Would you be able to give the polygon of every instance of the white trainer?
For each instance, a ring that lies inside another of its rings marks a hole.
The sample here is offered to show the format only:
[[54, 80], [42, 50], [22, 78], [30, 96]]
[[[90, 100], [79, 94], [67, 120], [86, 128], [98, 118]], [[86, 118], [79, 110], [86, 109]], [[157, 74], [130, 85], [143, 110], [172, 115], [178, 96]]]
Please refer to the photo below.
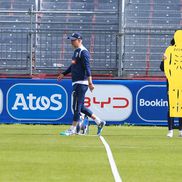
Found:
[[172, 138], [173, 136], [173, 130], [169, 130], [167, 136], [167, 137]]
[[67, 136], [75, 135], [76, 133], [76, 131], [72, 129], [68, 129], [68, 130], [61, 132], [60, 135]]

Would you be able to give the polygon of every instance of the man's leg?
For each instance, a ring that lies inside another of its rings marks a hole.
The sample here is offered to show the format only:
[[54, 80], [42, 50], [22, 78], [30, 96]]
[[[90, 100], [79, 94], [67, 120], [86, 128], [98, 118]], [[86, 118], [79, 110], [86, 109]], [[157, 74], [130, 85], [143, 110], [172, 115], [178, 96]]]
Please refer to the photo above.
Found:
[[80, 86], [76, 88], [78, 88], [77, 93], [78, 105], [77, 103], [79, 114], [80, 116], [80, 112], [84, 113], [86, 116], [90, 117], [95, 121], [98, 126], [98, 130], [97, 134], [100, 135], [102, 131], [102, 130], [106, 123], [105, 121], [101, 121], [101, 119], [92, 113], [93, 112], [84, 106], [85, 95], [88, 89], [88, 86], [86, 85], [78, 85]]
[[182, 118], [179, 118], [179, 136], [182, 137]]
[[85, 94], [88, 89], [88, 87], [87, 85], [75, 84], [73, 87], [73, 109], [74, 113], [72, 126], [70, 127], [69, 132], [71, 129], [71, 133], [75, 133], [76, 132], [76, 128], [77, 124], [80, 120], [80, 118], [81, 112], [85, 114], [89, 117], [90, 117], [95, 121], [98, 126], [98, 130], [97, 134], [100, 135], [104, 126], [106, 125], [105, 121], [102, 121], [87, 108], [84, 105]]
[[76, 133], [76, 129], [78, 122], [80, 122], [81, 111], [83, 104], [84, 106], [84, 101], [86, 90], [87, 92], [88, 87], [87, 85], [75, 84], [73, 87], [73, 112], [74, 110], [73, 121], [72, 126], [70, 128], [72, 131]]
[[[106, 122], [101, 120], [101, 119], [94, 114], [93, 113], [93, 112], [84, 106], [84, 101], [83, 99], [83, 103], [81, 108], [81, 112], [85, 114], [87, 116], [93, 119], [96, 123], [98, 127], [98, 129], [97, 134], [100, 135], [101, 135], [101, 133], [103, 129], [104, 125], [105, 127]], [[86, 94], [87, 89], [88, 89], [87, 87], [86, 91], [84, 90]], [[85, 94], [84, 95], [84, 99], [85, 99]]]
[[[168, 125], [168, 132], [167, 137], [171, 137], [169, 138], [173, 137], [174, 122], [174, 118], [170, 117], [170, 107], [169, 102], [170, 104], [169, 100], [169, 96], [167, 93], [168, 105], [168, 111], [167, 115]], [[168, 87], [168, 81], [167, 83], [167, 89]]]
[[72, 135], [76, 133], [76, 128], [77, 124], [80, 119], [80, 112], [78, 108], [79, 108], [78, 105], [79, 105], [78, 90], [79, 85], [77, 84], [76, 83], [73, 87], [72, 97], [73, 99], [73, 104], [72, 106], [74, 114], [73, 116], [73, 120], [72, 124], [69, 129], [65, 131], [60, 133], [61, 135], [65, 135], [67, 136]]
[[103, 121], [101, 119], [94, 114], [93, 114], [91, 110], [90, 110], [84, 106], [82, 106], [81, 112], [83, 113], [94, 120], [95, 121], [97, 125], [101, 125], [99, 124]]
[[168, 110], [168, 132], [167, 137], [173, 137], [174, 121], [174, 118], [170, 117], [169, 112]]

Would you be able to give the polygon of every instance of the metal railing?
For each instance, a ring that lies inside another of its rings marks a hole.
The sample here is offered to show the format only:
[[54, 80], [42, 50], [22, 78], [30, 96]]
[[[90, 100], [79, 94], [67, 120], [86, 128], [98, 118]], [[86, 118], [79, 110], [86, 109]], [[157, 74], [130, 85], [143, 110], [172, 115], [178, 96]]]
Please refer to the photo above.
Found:
[[[120, 67], [118, 70], [120, 76], [129, 76], [133, 77], [138, 76], [164, 76], [160, 69], [160, 63], [165, 50], [168, 47], [176, 29], [181, 29], [182, 22], [180, 22], [181, 16], [181, 10], [179, 7], [178, 11], [175, 7], [176, 3], [172, 4], [169, 2], [160, 0], [156, 2], [152, 1], [145, 2], [143, 1], [121, 0], [122, 6], [120, 6], [119, 13], [120, 11], [119, 20], [120, 24], [119, 29], [119, 34], [120, 48], [119, 57]], [[181, 2], [179, 2], [178, 7], [182, 6]]]
[[[0, 25], [2, 25], [0, 29], [0, 70], [0, 74], [6, 73], [23, 74], [52, 73], [61, 69], [66, 69], [70, 62], [73, 51], [69, 41], [67, 40], [67, 36], [76, 30], [83, 34], [83, 42], [86, 48], [90, 51], [91, 57], [91, 66], [93, 71], [100, 71], [100, 73], [110, 73], [117, 74], [117, 23], [108, 22], [106, 25], [101, 22], [91, 22], [94, 24], [89, 24], [89, 22], [84, 22], [78, 23], [82, 26], [78, 29], [73, 22], [57, 22], [52, 18], [63, 16], [68, 12], [58, 11], [36, 11], [32, 8], [27, 11], [0, 11]], [[104, 16], [107, 12], [94, 12], [84, 11], [79, 13], [83, 15], [88, 14], [93, 15]], [[79, 12], [69, 12], [72, 15], [76, 17]], [[11, 21], [13, 16], [16, 21]], [[108, 14], [115, 14], [112, 12]]]
[[[71, 33], [77, 31], [83, 34], [83, 43], [90, 52], [91, 56], [91, 64], [92, 70], [101, 73], [110, 73], [119, 76], [141, 76], [164, 75], [159, 71], [159, 66], [161, 59], [163, 53], [168, 46], [175, 30], [180, 28], [181, 23], [177, 21], [181, 19], [181, 11], [171, 10], [168, 15], [172, 14], [171, 18], [164, 14], [165, 9], [163, 8], [161, 22], [158, 16], [160, 9], [155, 10], [155, 2], [141, 3], [143, 2], [127, 0], [116, 0], [105, 2], [108, 5], [106, 11], [103, 7], [99, 10], [99, 1], [95, 0], [95, 5], [90, 1], [80, 3], [80, 8], [76, 9], [76, 7], [72, 8], [71, 1], [67, 3], [67, 10], [61, 7], [55, 7], [56, 2], [47, 0], [43, 7], [40, 0], [35, 0], [35, 5], [26, 11], [10, 10], [0, 10], [0, 73], [19, 73], [32, 75], [38, 73], [54, 73], [61, 69], [66, 69], [70, 62], [73, 51], [69, 41], [65, 38]], [[176, 22], [170, 24], [170, 21], [174, 20], [175, 16], [179, 16]], [[165, 2], [161, 1], [161, 7], [165, 6]], [[165, 16], [170, 18], [164, 22]], [[91, 8], [81, 8], [87, 5]], [[111, 5], [110, 12], [108, 10]], [[50, 1], [51, 5], [48, 7]]]
[[[36, 41], [35, 56], [36, 59], [35, 64], [35, 68], [40, 71], [51, 70], [61, 66], [64, 69], [69, 65], [73, 52], [69, 39], [68, 41], [66, 36], [71, 35], [72, 31], [60, 31], [62, 30], [56, 31], [38, 30], [37, 32], [33, 32], [33, 37], [36, 37]], [[91, 57], [90, 62], [91, 62], [91, 66], [93, 70], [106, 70], [111, 71], [117, 69], [116, 56], [116, 33], [112, 31], [93, 31], [95, 32], [87, 31], [81, 31], [83, 38], [83, 43], [90, 53]]]
[[21, 73], [25, 74], [29, 73], [30, 67], [30, 35], [29, 31], [23, 30], [0, 29], [0, 72], [3, 73], [10, 73], [14, 72], [17, 73]]

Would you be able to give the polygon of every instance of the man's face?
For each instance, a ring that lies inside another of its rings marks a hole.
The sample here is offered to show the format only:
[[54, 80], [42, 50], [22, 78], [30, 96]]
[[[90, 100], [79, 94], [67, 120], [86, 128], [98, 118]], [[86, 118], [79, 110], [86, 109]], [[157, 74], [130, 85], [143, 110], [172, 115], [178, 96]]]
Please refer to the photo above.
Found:
[[78, 39], [74, 40], [71, 40], [71, 43], [74, 48], [78, 48], [81, 44], [82, 40]]

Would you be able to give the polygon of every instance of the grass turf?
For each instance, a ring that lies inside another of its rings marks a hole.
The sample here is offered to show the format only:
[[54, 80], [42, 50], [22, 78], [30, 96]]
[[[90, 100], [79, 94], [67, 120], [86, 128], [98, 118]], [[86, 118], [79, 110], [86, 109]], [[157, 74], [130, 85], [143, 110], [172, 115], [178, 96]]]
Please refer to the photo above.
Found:
[[[59, 181], [64, 182], [114, 182], [105, 150], [105, 149], [98, 137], [86, 136], [74, 136], [68, 137], [59, 135], [59, 132], [64, 130], [69, 126], [35, 125], [0, 125], [0, 182], [55, 182]], [[105, 127], [103, 134], [104, 137], [111, 147], [116, 164], [124, 182], [176, 182], [181, 181], [181, 171], [182, 163], [181, 159], [182, 151], [182, 138], [177, 137], [177, 130], [173, 139], [166, 138], [167, 128], [151, 127], [134, 127], [120, 126]], [[97, 129], [93, 126], [91, 128], [91, 134], [95, 134]]]

